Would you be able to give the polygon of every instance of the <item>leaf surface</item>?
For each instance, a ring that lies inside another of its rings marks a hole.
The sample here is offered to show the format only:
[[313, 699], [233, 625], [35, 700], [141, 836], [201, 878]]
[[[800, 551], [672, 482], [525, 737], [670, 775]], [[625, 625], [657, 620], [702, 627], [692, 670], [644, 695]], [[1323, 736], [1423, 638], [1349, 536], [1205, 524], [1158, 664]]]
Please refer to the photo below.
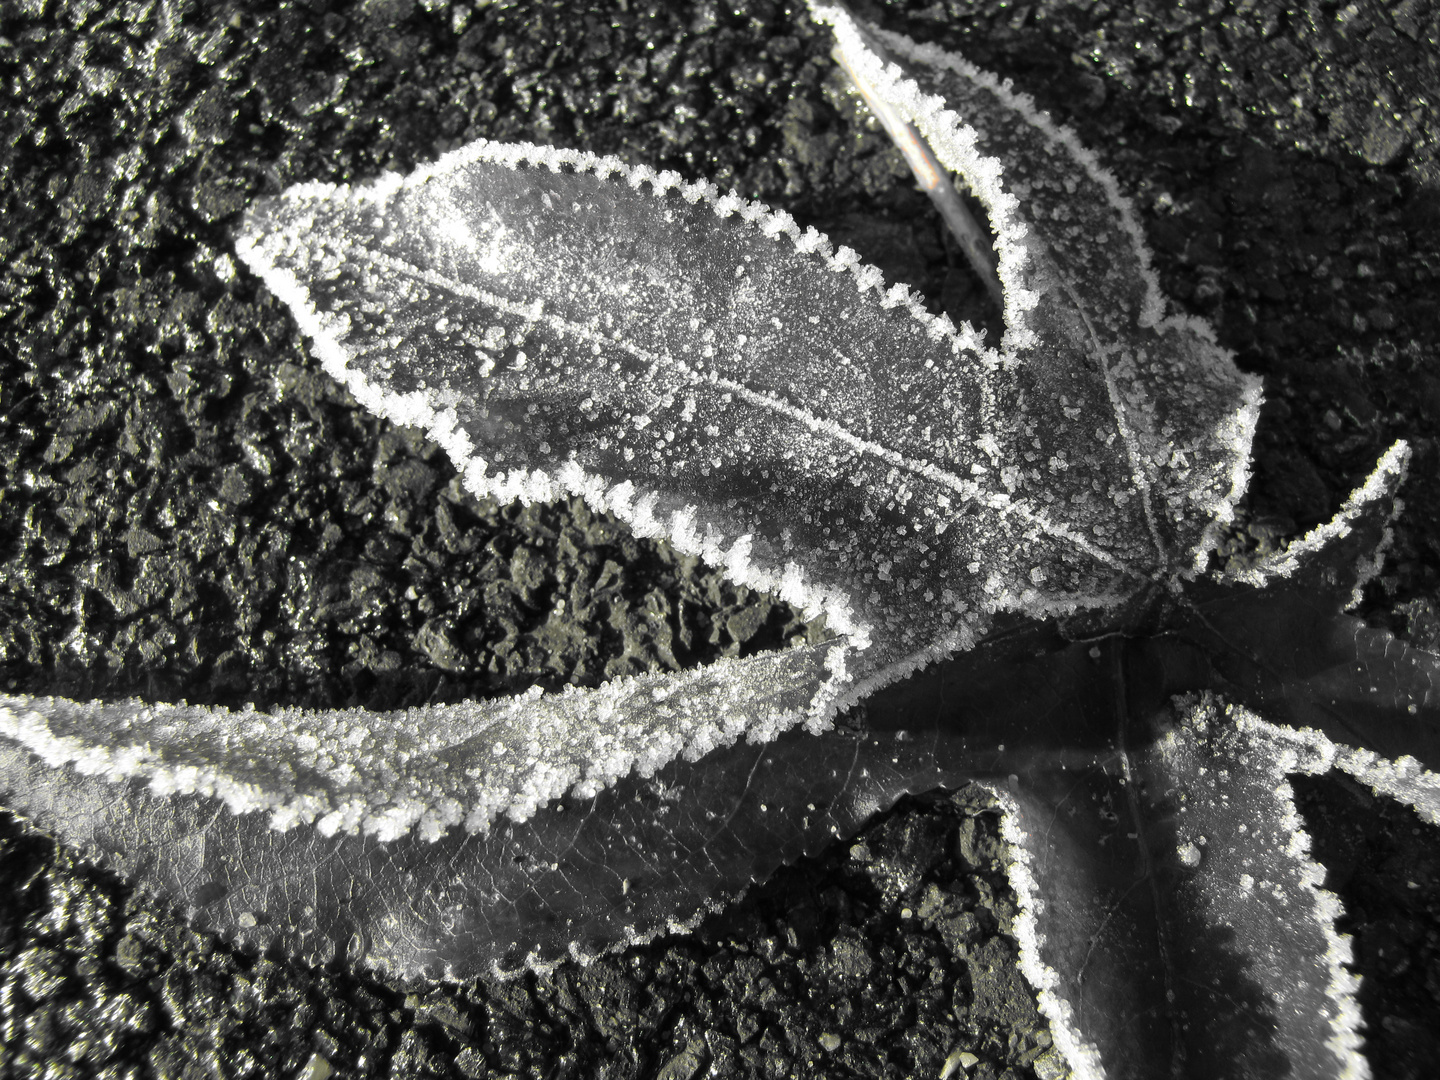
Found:
[[817, 18], [832, 23], [841, 46], [882, 97], [926, 138], [940, 162], [960, 175], [990, 212], [1005, 295], [1005, 361], [1016, 373], [1005, 389], [1004, 412], [1012, 418], [1002, 450], [1020, 495], [1066, 506], [1055, 515], [1080, 531], [1089, 530], [1131, 563], [1166, 569], [1203, 568], [1215, 526], [1226, 521], [1248, 480], [1249, 451], [1259, 398], [1258, 382], [1240, 374], [1203, 321], [1168, 313], [1136, 215], [1115, 179], [1073, 135], [1037, 109], [1032, 100], [955, 54], [859, 23], [839, 5], [816, 3]]
[[[142, 780], [156, 796], [197, 794], [216, 799], [236, 815], [264, 812], [266, 829], [313, 828], [321, 837], [362, 831], [387, 842], [416, 830], [422, 843], [434, 841], [453, 826], [483, 834], [501, 814], [519, 822], [564, 793], [589, 796], [632, 772], [646, 778], [678, 755], [693, 761], [743, 735], [762, 743], [798, 723], [843, 675], [842, 645], [832, 642], [735, 660], [727, 659], [694, 672], [621, 678], [594, 690], [571, 688], [564, 692], [379, 713], [368, 710], [233, 710], [127, 701], [108, 703], [0, 697], [0, 734], [51, 766], [118, 782]], [[12, 782], [27, 808], [26, 783]], [[51, 827], [72, 828], [63, 816], [56, 816]]]
[[1340, 902], [1321, 888], [1325, 870], [1309, 858], [1309, 846], [1286, 775], [1293, 772], [1326, 772], [1331, 764], [1288, 730], [1266, 724], [1246, 711], [1204, 697], [1182, 709], [1178, 721], [1136, 764], [1152, 825], [1147, 836], [1155, 862], [1153, 885], [1165, 902], [1162, 947], [1167, 965], [1166, 991], [1173, 1003], [1167, 1011], [1185, 1030], [1176, 1055], [1191, 1075], [1341, 1077], [1359, 1061], [1359, 1009], [1352, 996], [1359, 981], [1343, 966], [1352, 960], [1349, 943], [1333, 928]]

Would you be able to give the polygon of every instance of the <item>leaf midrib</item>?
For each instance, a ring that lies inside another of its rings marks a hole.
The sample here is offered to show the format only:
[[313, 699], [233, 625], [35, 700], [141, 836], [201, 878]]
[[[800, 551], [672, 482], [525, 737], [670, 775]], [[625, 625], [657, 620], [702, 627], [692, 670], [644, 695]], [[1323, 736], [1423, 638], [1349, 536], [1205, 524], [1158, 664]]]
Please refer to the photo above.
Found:
[[[557, 332], [586, 344], [622, 350], [641, 362], [664, 365], [697, 386], [719, 386], [756, 406], [798, 422], [814, 433], [834, 439], [859, 452], [951, 490], [964, 500], [1007, 517], [1013, 515], [1051, 538], [1065, 542], [1101, 564], [1128, 575], [1139, 573], [1130, 564], [1088, 541], [1069, 526], [1055, 522], [1024, 499], [1017, 500], [1004, 493], [986, 493], [975, 483], [930, 463], [909, 458], [901, 452], [855, 434], [835, 421], [823, 418], [768, 391], [758, 391], [717, 373], [714, 377], [698, 372], [684, 361], [668, 353], [654, 353], [635, 345], [599, 335], [589, 328], [545, 311], [541, 300], [541, 318]], [[536, 322], [536, 303], [524, 304], [459, 281], [386, 252], [363, 247], [370, 260], [384, 268], [495, 309], [526, 322]]]

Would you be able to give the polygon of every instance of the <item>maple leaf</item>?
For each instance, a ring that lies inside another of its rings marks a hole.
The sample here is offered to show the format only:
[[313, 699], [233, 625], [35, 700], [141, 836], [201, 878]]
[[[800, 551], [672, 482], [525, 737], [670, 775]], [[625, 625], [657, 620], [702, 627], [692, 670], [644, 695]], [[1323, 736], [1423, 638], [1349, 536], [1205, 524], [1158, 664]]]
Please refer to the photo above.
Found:
[[[208, 820], [203, 800], [148, 801], [139, 827], [74, 812], [59, 828], [80, 842], [120, 837], [116, 866], [160, 851], [177, 895], [189, 888], [171, 854], [200, 832], [221, 852], [246, 849], [226, 904], [242, 927], [251, 867], [292, 880], [325, 849], [317, 896], [341, 896], [359, 858], [382, 886], [438, 872], [423, 906], [383, 886], [368, 910], [314, 920], [331, 941], [362, 933], [361, 949], [404, 970], [463, 970], [542, 940], [541, 960], [570, 946], [645, 933], [671, 898], [660, 890], [597, 919], [583, 879], [570, 886], [577, 920], [546, 941], [528, 904], [565, 916], [567, 867], [536, 865], [570, 827], [550, 820], [486, 833], [496, 811], [521, 819], [565, 790], [583, 800], [636, 765], [649, 773], [677, 752], [695, 756], [737, 736], [740, 713], [766, 738], [799, 721], [820, 729], [837, 707], [950, 652], [974, 647], [1001, 612], [1043, 618], [1090, 608], [1108, 612], [1194, 575], [1240, 492], [1256, 396], [1195, 322], [1165, 319], [1134, 223], [1103, 171], [1023, 102], [957, 61], [886, 38], [920, 73], [916, 84], [885, 73], [857, 29], [837, 16], [842, 41], [900, 110], [983, 192], [998, 232], [1008, 331], [1000, 353], [924, 314], [902, 290], [868, 307], [854, 300], [879, 278], [782, 219], [700, 187], [678, 196], [703, 220], [715, 205], [746, 221], [727, 234], [654, 214], [667, 178], [624, 169], [629, 188], [589, 183], [619, 163], [522, 147], [463, 152], [422, 176], [353, 194], [307, 189], [257, 214], [251, 235], [273, 228], [265, 272], [360, 399], [401, 420], [425, 422], [479, 489], [539, 498], [574, 489], [626, 519], [828, 616], [845, 640], [676, 679], [639, 680], [592, 693], [414, 714], [381, 737], [374, 718], [11, 703], [12, 737], [49, 760], [118, 776], [147, 776], [156, 790], [199, 791], [276, 817]], [[1029, 915], [1029, 971], [1075, 1067], [1143, 1068], [1181, 1050], [1127, 1042], [1148, 977], [1177, 981], [1187, 969], [1166, 953], [1113, 983], [1130, 1013], [1087, 991], [1056, 951], [1053, 913], [1068, 890], [1026, 829], [1062, 767], [1145, 769], [1180, 784], [1195, 761], [1271, 752], [1284, 737], [1247, 718], [1237, 725], [1250, 747], [1205, 744], [1220, 708], [1206, 700], [1148, 750], [1091, 751], [1074, 724], [1036, 726], [1014, 693], [956, 739], [945, 708], [918, 719], [913, 698], [932, 673], [885, 700], [907, 705], [904, 727], [931, 732], [922, 754], [887, 778], [833, 781], [816, 818], [776, 848], [779, 858], [917, 786], [1015, 772], [1006, 818]], [[651, 806], [635, 821], [603, 792], [586, 816], [600, 830], [565, 837], [567, 863], [592, 857], [615, 882], [628, 881], [618, 844], [650, 860], [689, 848], [715, 863], [715, 839], [697, 819], [676, 830]], [[595, 250], [624, 235], [637, 277], [609, 258], [598, 280], [582, 265], [515, 257], [510, 237], [549, 230], [571, 256], [584, 230], [559, 231], [566, 200], [582, 201]], [[788, 740], [764, 757], [776, 796], [796, 800], [802, 759], [826, 782], [826, 752], [899, 763], [895, 746]], [[1258, 1032], [1235, 1056], [1276, 1045], [1289, 1060], [1348, 1034], [1325, 1011], [1344, 1007], [1344, 992], [1321, 986], [1309, 1013], [1334, 1033]], [[1254, 576], [1264, 584], [1389, 499], [1401, 460], [1394, 454], [1347, 517]], [[592, 725], [560, 750], [534, 732], [576, 714], [641, 721], [618, 750]], [[1429, 660], [1364, 652], [1394, 682], [1384, 711], [1408, 707]], [[836, 350], [823, 331], [787, 341], [784, 317], [848, 322], [844, 340], [866, 363], [815, 365]], [[441, 293], [473, 304], [488, 264], [504, 257], [499, 277], [527, 296], [481, 295], [494, 323], [435, 304]], [[734, 805], [734, 770], [711, 758], [667, 772], [695, 791], [713, 775], [722, 789], [707, 805]], [[1428, 806], [1429, 781], [1339, 754], [1381, 788]], [[1121, 872], [1089, 866], [1077, 908], [1119, 922], [1108, 886]], [[1032, 167], [1025, 223], [1000, 171], [976, 145]], [[1087, 667], [1075, 645], [1052, 648], [1040, 685], [1053, 693]], [[11, 755], [12, 783], [40, 807], [58, 791], [23, 755]], [[475, 190], [515, 196], [509, 215], [445, 214]], [[959, 661], [1005, 671], [1015, 639], [999, 635]], [[394, 768], [402, 757], [484, 774], [479, 786]], [[702, 288], [653, 307], [653, 276], [685, 279], [682, 256]], [[1287, 896], [1305, 895], [1313, 876], [1300, 860], [1269, 866]], [[715, 331], [721, 366], [684, 363], [713, 343], [687, 341], [688, 317]], [[713, 892], [746, 878], [758, 860], [747, 850], [744, 875], [728, 867], [684, 886]], [[1291, 837], [1283, 795], [1264, 807], [1260, 792], [1250, 813]], [[944, 90], [980, 131], [968, 135], [925, 93]], [[1256, 673], [1224, 678], [1266, 705], [1264, 663]], [[1208, 653], [1239, 653], [1250, 607]], [[610, 368], [588, 379], [572, 360], [578, 341]], [[1194, 836], [1170, 845], [1182, 866], [1207, 866]], [[729, 832], [754, 847], [769, 802]], [[326, 848], [309, 832], [268, 829], [313, 820], [321, 836], [364, 828]], [[1264, 992], [1289, 991], [1293, 963], [1263, 973]], [[487, 458], [519, 466], [493, 481], [474, 466], [481, 445]], [[568, 171], [528, 172], [506, 192], [507, 159]], [[103, 785], [78, 780], [60, 798], [105, 800]], [[820, 265], [774, 259], [785, 238]], [[944, 499], [974, 531], [931, 542], [950, 531]], [[364, 752], [346, 762], [329, 751], [352, 734]], [[499, 766], [518, 740], [528, 756], [517, 774]], [[693, 438], [701, 398], [717, 434]], [[1302, 744], [1327, 767], [1334, 748], [1312, 737]], [[1183, 903], [1179, 889], [1154, 902], [1153, 919]], [[841, 520], [852, 525], [835, 549], [820, 539]], [[1321, 917], [1301, 924], [1332, 951]], [[1300, 944], [1280, 959], [1314, 958], [1320, 946]], [[340, 251], [326, 252], [322, 236], [329, 214]], [[461, 914], [489, 886], [494, 907]], [[1289, 699], [1296, 675], [1270, 673]], [[421, 842], [384, 843], [419, 825]], [[1135, 808], [1136, 822], [1162, 820], [1153, 807]], [[629, 836], [660, 822], [648, 845]], [[442, 900], [448, 938], [434, 940]], [[763, 414], [752, 422], [726, 393]], [[943, 580], [953, 596], [926, 597]], [[834, 414], [813, 405], [834, 394]], [[880, 439], [855, 434], [873, 421]]]

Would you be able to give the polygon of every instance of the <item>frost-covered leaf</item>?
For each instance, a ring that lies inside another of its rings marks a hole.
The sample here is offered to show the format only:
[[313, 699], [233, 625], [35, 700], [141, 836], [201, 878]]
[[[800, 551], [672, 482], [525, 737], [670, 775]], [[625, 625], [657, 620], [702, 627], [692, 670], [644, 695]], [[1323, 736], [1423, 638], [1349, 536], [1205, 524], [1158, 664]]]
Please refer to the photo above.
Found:
[[923, 50], [909, 56], [937, 89], [955, 95], [978, 128], [883, 70], [841, 21], [836, 32], [882, 94], [929, 136], [939, 159], [969, 180], [991, 213], [1007, 300], [1004, 348], [988, 351], [976, 331], [927, 314], [908, 290], [784, 214], [671, 174], [558, 148], [476, 142], [412, 174], [358, 187], [305, 184], [251, 210], [236, 251], [290, 306], [330, 372], [376, 412], [426, 429], [451, 455], [472, 491], [531, 500], [572, 493], [632, 524], [827, 619], [863, 650], [851, 670], [866, 690], [974, 641], [998, 610], [1038, 617], [1118, 604], [1150, 584], [1203, 565], [1206, 539], [1242, 491], [1258, 392], [1196, 322], [1166, 318], [1130, 212], [1094, 159], [1020, 99]]
[[1173, 1014], [1187, 1019], [1183, 1061], [1192, 1074], [1251, 1076], [1282, 1075], [1317, 1077], [1354, 1075], [1364, 1069], [1355, 978], [1344, 966], [1352, 960], [1349, 940], [1338, 936], [1333, 925], [1341, 910], [1337, 897], [1320, 889], [1325, 871], [1313, 861], [1286, 774], [1327, 772], [1332, 762], [1301, 735], [1265, 723], [1244, 710], [1205, 699], [1183, 706], [1179, 722], [1144, 759], [1139, 775], [1156, 817], [1168, 810], [1148, 840], [1158, 851], [1155, 888], [1171, 892], [1161, 935], [1167, 962], [1166, 992], [1173, 1000]]
[[[1037, 110], [1032, 100], [954, 54], [855, 22], [841, 6], [815, 3], [816, 18], [832, 23], [841, 46], [875, 89], [928, 140], [940, 162], [960, 174], [989, 212], [1006, 300], [1004, 359], [1019, 369], [1006, 401], [1013, 434], [1002, 442], [1020, 493], [1053, 506], [1045, 491], [1062, 498], [1055, 516], [1086, 535], [1102, 536], [1133, 565], [1146, 563], [1166, 571], [1204, 565], [1206, 532], [1230, 517], [1230, 507], [1244, 491], [1259, 385], [1238, 373], [1206, 323], [1168, 312], [1134, 213], [1113, 176], [1066, 130]], [[900, 65], [887, 66], [868, 44], [877, 40]], [[1093, 503], [1075, 494], [1087, 485], [1103, 497]]]
[[[1440, 732], [1440, 660], [1335, 611], [1349, 604], [1383, 546], [1405, 457], [1403, 446], [1389, 453], [1337, 517], [1264, 567], [1264, 591], [1226, 586], [1201, 589], [1162, 621], [1162, 635], [1128, 643], [1117, 657], [1114, 757], [1077, 770], [1072, 760], [1052, 772], [1020, 776], [1010, 820], [1023, 880], [1033, 882], [1031, 976], [1061, 1039], [1075, 1040], [1070, 1060], [1088, 1076], [1364, 1076], [1354, 978], [1344, 969], [1349, 946], [1336, 936], [1337, 901], [1321, 891], [1285, 776], [1339, 770], [1432, 821], [1440, 820], [1440, 778], [1433, 771]], [[1180, 699], [1177, 714], [1162, 704], [1172, 695], [1204, 686], [1232, 696], [1228, 706], [1209, 694]], [[1252, 709], [1283, 718], [1294, 728], [1264, 722]]]
[[[1389, 522], [1399, 505], [1395, 497], [1409, 454], [1402, 443], [1386, 452], [1365, 484], [1354, 493], [1334, 519], [1255, 566], [1227, 574], [1229, 581], [1265, 585], [1266, 603], [1258, 604], [1244, 590], [1223, 590], [1179, 614], [1180, 635], [1210, 657], [1213, 667], [1206, 685], [1240, 698], [1272, 722], [1319, 730], [1338, 743], [1366, 748], [1386, 759], [1416, 758], [1431, 769], [1440, 769], [1440, 659], [1340, 611], [1354, 605], [1364, 584], [1374, 577], [1389, 542]], [[1428, 809], [1417, 803], [1417, 808], [1431, 815], [1440, 813], [1440, 803]]]
[[[579, 152], [478, 142], [410, 175], [355, 188], [310, 183], [254, 207], [236, 250], [291, 307], [330, 371], [376, 412], [425, 429], [451, 454], [471, 491], [529, 500], [571, 493], [726, 569], [731, 576], [823, 615], [853, 648], [848, 695], [832, 679], [808, 708], [811, 729], [823, 727], [837, 706], [977, 639], [998, 611], [1041, 617], [1120, 605], [1138, 592], [1203, 566], [1208, 539], [1242, 490], [1257, 393], [1197, 323], [1166, 318], [1131, 213], [1095, 160], [1019, 98], [947, 58], [911, 49], [906, 55], [973, 112], [978, 131], [883, 69], [842, 16], [836, 34], [879, 92], [930, 137], [942, 162], [963, 173], [990, 207], [1006, 290], [1007, 335], [1001, 352], [986, 349], [978, 333], [927, 314], [903, 285], [885, 289], [879, 272], [788, 217], [701, 184]], [[1128, 254], [1103, 274], [1090, 265], [1074, 230]], [[986, 139], [1014, 161], [1035, 219], [1028, 221]], [[439, 816], [472, 820], [475, 807], [503, 803], [483, 796]], [[1062, 221], [1060, 192], [1081, 221]], [[434, 819], [424, 805], [406, 816]]]
[[[203, 786], [174, 766], [159, 774], [162, 787], [59, 768], [17, 743], [0, 738], [0, 775], [8, 804], [53, 829], [91, 857], [177, 901], [192, 920], [250, 948], [277, 947], [315, 963], [342, 956], [407, 977], [469, 978], [581, 957], [687, 924], [782, 865], [850, 833], [905, 793], [1062, 767], [1082, 768], [1109, 757], [1110, 715], [1101, 704], [1082, 725], [1076, 703], [1103, 701], [1111, 673], [1042, 626], [1004, 635], [934, 668], [877, 703], [869, 735], [791, 733], [770, 743], [738, 742], [695, 761], [676, 760], [649, 778], [631, 775], [591, 799], [566, 798], [522, 822], [503, 817], [482, 834], [454, 828], [433, 842], [416, 831], [390, 840], [298, 825], [280, 832], [265, 815], [228, 813], [220, 799], [185, 791]], [[35, 723], [71, 712], [40, 701], [11, 699], [6, 721]], [[202, 722], [215, 720], [209, 710], [194, 710]], [[328, 716], [333, 721], [358, 719], [353, 713]]]
[[[907, 290], [784, 215], [669, 174], [557, 148], [476, 143], [412, 174], [353, 189], [310, 183], [252, 208], [236, 250], [290, 307], [328, 369], [373, 410], [430, 432], [475, 492], [535, 500], [568, 492], [827, 619], [836, 640], [685, 674], [403, 714], [278, 712], [10, 698], [0, 700], [0, 786], [6, 802], [110, 866], [182, 902], [191, 918], [247, 945], [452, 979], [560, 962], [688, 924], [778, 865], [849, 831], [906, 792], [978, 780], [1002, 806], [1025, 971], [1077, 1076], [1340, 1074], [1353, 1065], [1353, 990], [1282, 777], [1336, 768], [1440, 821], [1440, 660], [1337, 614], [1375, 572], [1405, 452], [1397, 447], [1336, 519], [1275, 558], [1196, 583], [1218, 530], [1243, 492], [1258, 393], [1199, 322], [1167, 314], [1133, 213], [1097, 160], [1023, 97], [956, 57], [856, 23], [839, 5], [815, 4], [856, 73], [983, 200], [995, 230], [1007, 325], [1000, 349], [925, 312]], [[859, 734], [822, 730], [841, 705], [864, 699]], [[1093, 639], [1071, 642], [1054, 619], [1083, 610]], [[1170, 696], [1200, 690], [1207, 696], [1175, 722]]]
[[549, 696], [537, 690], [513, 699], [435, 706], [387, 714], [369, 711], [237, 710], [124, 702], [106, 704], [0, 697], [0, 733], [48, 764], [115, 781], [142, 780], [156, 796], [200, 794], [221, 801], [234, 814], [268, 812], [270, 826], [281, 831], [312, 824], [321, 837], [360, 831], [390, 841], [417, 829], [422, 840], [433, 841], [453, 825], [484, 833], [501, 814], [521, 822], [561, 795], [591, 796], [632, 771], [645, 778], [679, 755], [693, 761], [746, 733], [752, 741], [764, 742], [794, 725], [831, 682], [843, 679], [839, 647], [835, 643], [716, 663], [678, 676], [641, 676], [616, 680], [596, 690], [569, 689]]

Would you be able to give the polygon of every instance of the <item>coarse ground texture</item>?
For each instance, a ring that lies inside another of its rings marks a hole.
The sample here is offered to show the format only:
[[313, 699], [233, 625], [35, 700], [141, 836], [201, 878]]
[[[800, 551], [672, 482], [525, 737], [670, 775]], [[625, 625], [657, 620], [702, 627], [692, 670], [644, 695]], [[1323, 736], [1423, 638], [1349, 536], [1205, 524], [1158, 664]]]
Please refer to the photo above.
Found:
[[[0, 221], [0, 677], [11, 692], [200, 702], [392, 707], [695, 664], [811, 632], [792, 612], [587, 513], [582, 506], [500, 507], [464, 497], [438, 450], [369, 416], [317, 370], [285, 312], [227, 257], [230, 231], [248, 200], [305, 179], [358, 180], [409, 168], [476, 137], [558, 143], [705, 177], [792, 212], [958, 312], [974, 292], [903, 166], [841, 88], [822, 37], [781, 4], [374, 3], [364, 6], [11, 2], [0, 8]], [[938, 1076], [949, 1056], [975, 1077], [1050, 1075], [1055, 1061], [1003, 934], [1011, 904], [998, 868], [993, 815], [966, 795], [910, 802], [857, 839], [784, 872], [690, 936], [503, 986], [397, 987], [345, 968], [237, 955], [11, 819], [0, 839], [0, 1070], [16, 1076], [318, 1076], [321, 1062], [352, 1076]], [[1431, 649], [1440, 644], [1440, 366], [1436, 275], [1440, 268], [1440, 11], [1409, 0], [1396, 4], [1124, 4], [895, 4], [886, 21], [1015, 80], [1102, 157], [1137, 203], [1168, 295], [1210, 321], [1268, 393], [1240, 544], [1273, 544], [1327, 518], [1393, 438], [1409, 437], [1417, 452], [1394, 550], [1366, 612]], [[1424, 1077], [1440, 1057], [1440, 858], [1434, 830], [1346, 784], [1299, 784], [1317, 847], [1355, 933], [1373, 1070], [1382, 1077]]]

